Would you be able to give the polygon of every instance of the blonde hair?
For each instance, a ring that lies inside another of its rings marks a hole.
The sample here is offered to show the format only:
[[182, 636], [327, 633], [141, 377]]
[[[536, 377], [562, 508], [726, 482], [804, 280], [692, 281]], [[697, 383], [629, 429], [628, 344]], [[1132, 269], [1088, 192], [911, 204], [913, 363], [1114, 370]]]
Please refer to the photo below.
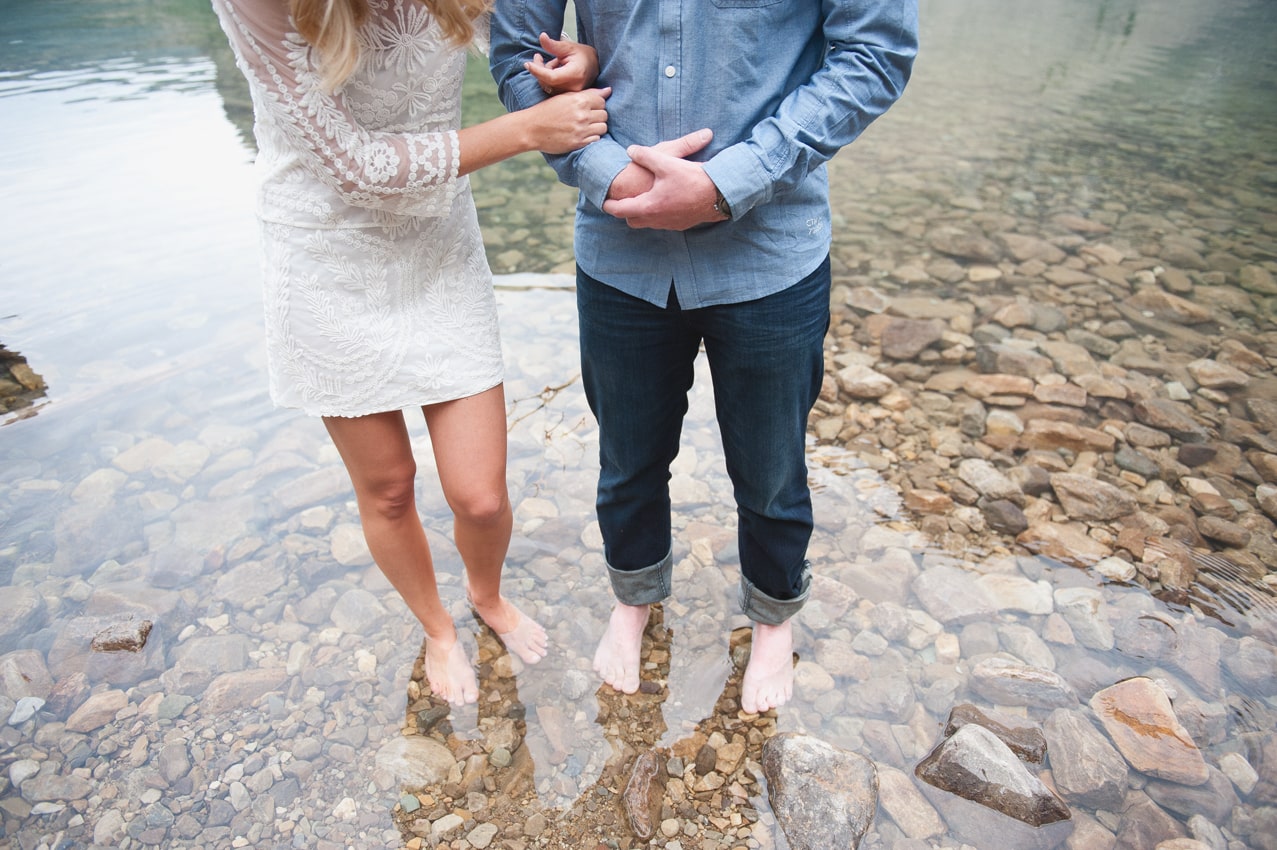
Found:
[[[358, 65], [360, 57], [358, 31], [369, 15], [367, 0], [289, 0], [290, 11], [299, 34], [319, 53], [323, 86], [330, 91], [340, 86]], [[466, 47], [474, 37], [474, 20], [489, 9], [490, 0], [416, 0], [427, 7], [439, 24], [445, 36], [457, 47]]]

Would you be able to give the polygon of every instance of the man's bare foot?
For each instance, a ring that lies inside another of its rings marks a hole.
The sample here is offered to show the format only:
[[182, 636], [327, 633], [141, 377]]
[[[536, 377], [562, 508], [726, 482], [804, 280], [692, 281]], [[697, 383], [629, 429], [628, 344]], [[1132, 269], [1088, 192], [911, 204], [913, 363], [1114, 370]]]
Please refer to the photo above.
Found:
[[470, 602], [480, 617], [493, 631], [509, 651], [517, 656], [526, 664], [535, 664], [546, 657], [548, 650], [548, 637], [543, 627], [527, 616], [503, 596], [498, 595], [494, 603], [482, 605], [470, 596]]
[[775, 626], [759, 623], [754, 623], [751, 652], [742, 681], [741, 706], [746, 713], [755, 714], [782, 706], [791, 698], [793, 687], [792, 628], [790, 621]]
[[478, 695], [477, 678], [455, 633], [450, 643], [443, 639], [426, 638], [425, 661], [425, 673], [433, 693], [453, 705], [462, 705], [476, 702]]
[[628, 694], [636, 692], [639, 685], [639, 670], [643, 635], [650, 613], [648, 605], [634, 606], [618, 603], [613, 608], [608, 627], [596, 651], [593, 668], [605, 682], [616, 690]]

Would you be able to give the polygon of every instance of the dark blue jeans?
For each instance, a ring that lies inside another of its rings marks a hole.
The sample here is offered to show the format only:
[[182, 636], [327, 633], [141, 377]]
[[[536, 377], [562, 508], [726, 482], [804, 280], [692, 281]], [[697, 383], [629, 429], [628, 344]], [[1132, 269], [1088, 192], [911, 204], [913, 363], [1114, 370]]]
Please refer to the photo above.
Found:
[[820, 391], [823, 373], [823, 340], [829, 325], [830, 268], [828, 259], [811, 275], [783, 291], [753, 301], [682, 310], [671, 288], [670, 304], [662, 308], [621, 292], [577, 270], [577, 288], [583, 380], [588, 402], [600, 426], [600, 475], [596, 505], [613, 589], [619, 602], [635, 605], [657, 602], [671, 594], [672, 558], [670, 464], [677, 455], [699, 348], [704, 343], [713, 383], [716, 412], [737, 507], [742, 609], [754, 621], [778, 625], [800, 610], [811, 586], [806, 551], [814, 525], [805, 456], [806, 419]]

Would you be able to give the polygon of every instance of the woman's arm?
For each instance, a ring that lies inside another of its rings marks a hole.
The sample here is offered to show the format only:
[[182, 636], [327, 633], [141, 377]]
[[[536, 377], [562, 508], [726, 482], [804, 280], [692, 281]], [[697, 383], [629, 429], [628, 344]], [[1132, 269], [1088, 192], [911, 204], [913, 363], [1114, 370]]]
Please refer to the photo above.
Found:
[[258, 118], [283, 135], [317, 179], [335, 189], [348, 204], [404, 214], [431, 215], [446, 207], [455, 191], [456, 177], [525, 151], [544, 150], [562, 153], [589, 144], [606, 131], [605, 91], [590, 90], [554, 98], [534, 107], [461, 130], [420, 133], [391, 133], [367, 130], [357, 122], [340, 94], [324, 91], [312, 48], [294, 32], [283, 0], [212, 0], [240, 67], [254, 90], [257, 107], [266, 113]]
[[526, 109], [506, 114], [459, 131], [461, 157], [458, 174], [465, 174], [523, 152], [537, 150], [553, 154], [566, 153], [596, 141], [607, 131], [605, 101], [611, 89], [588, 89], [588, 90], [557, 95]]

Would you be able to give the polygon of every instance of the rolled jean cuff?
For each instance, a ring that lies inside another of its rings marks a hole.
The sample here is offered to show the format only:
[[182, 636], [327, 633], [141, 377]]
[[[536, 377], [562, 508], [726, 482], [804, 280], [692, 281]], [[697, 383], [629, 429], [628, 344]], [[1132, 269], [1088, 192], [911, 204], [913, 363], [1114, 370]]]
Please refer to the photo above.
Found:
[[609, 577], [615, 597], [622, 604], [638, 606], [662, 601], [671, 594], [673, 562], [672, 564], [672, 548], [662, 560], [654, 564], [634, 570], [623, 570], [607, 565]]
[[797, 597], [783, 600], [772, 597], [755, 586], [742, 574], [740, 581], [740, 603], [742, 611], [750, 620], [769, 625], [780, 625], [796, 614], [804, 605], [809, 597], [811, 585], [811, 572], [809, 562], [804, 561], [803, 567], [801, 591]]

